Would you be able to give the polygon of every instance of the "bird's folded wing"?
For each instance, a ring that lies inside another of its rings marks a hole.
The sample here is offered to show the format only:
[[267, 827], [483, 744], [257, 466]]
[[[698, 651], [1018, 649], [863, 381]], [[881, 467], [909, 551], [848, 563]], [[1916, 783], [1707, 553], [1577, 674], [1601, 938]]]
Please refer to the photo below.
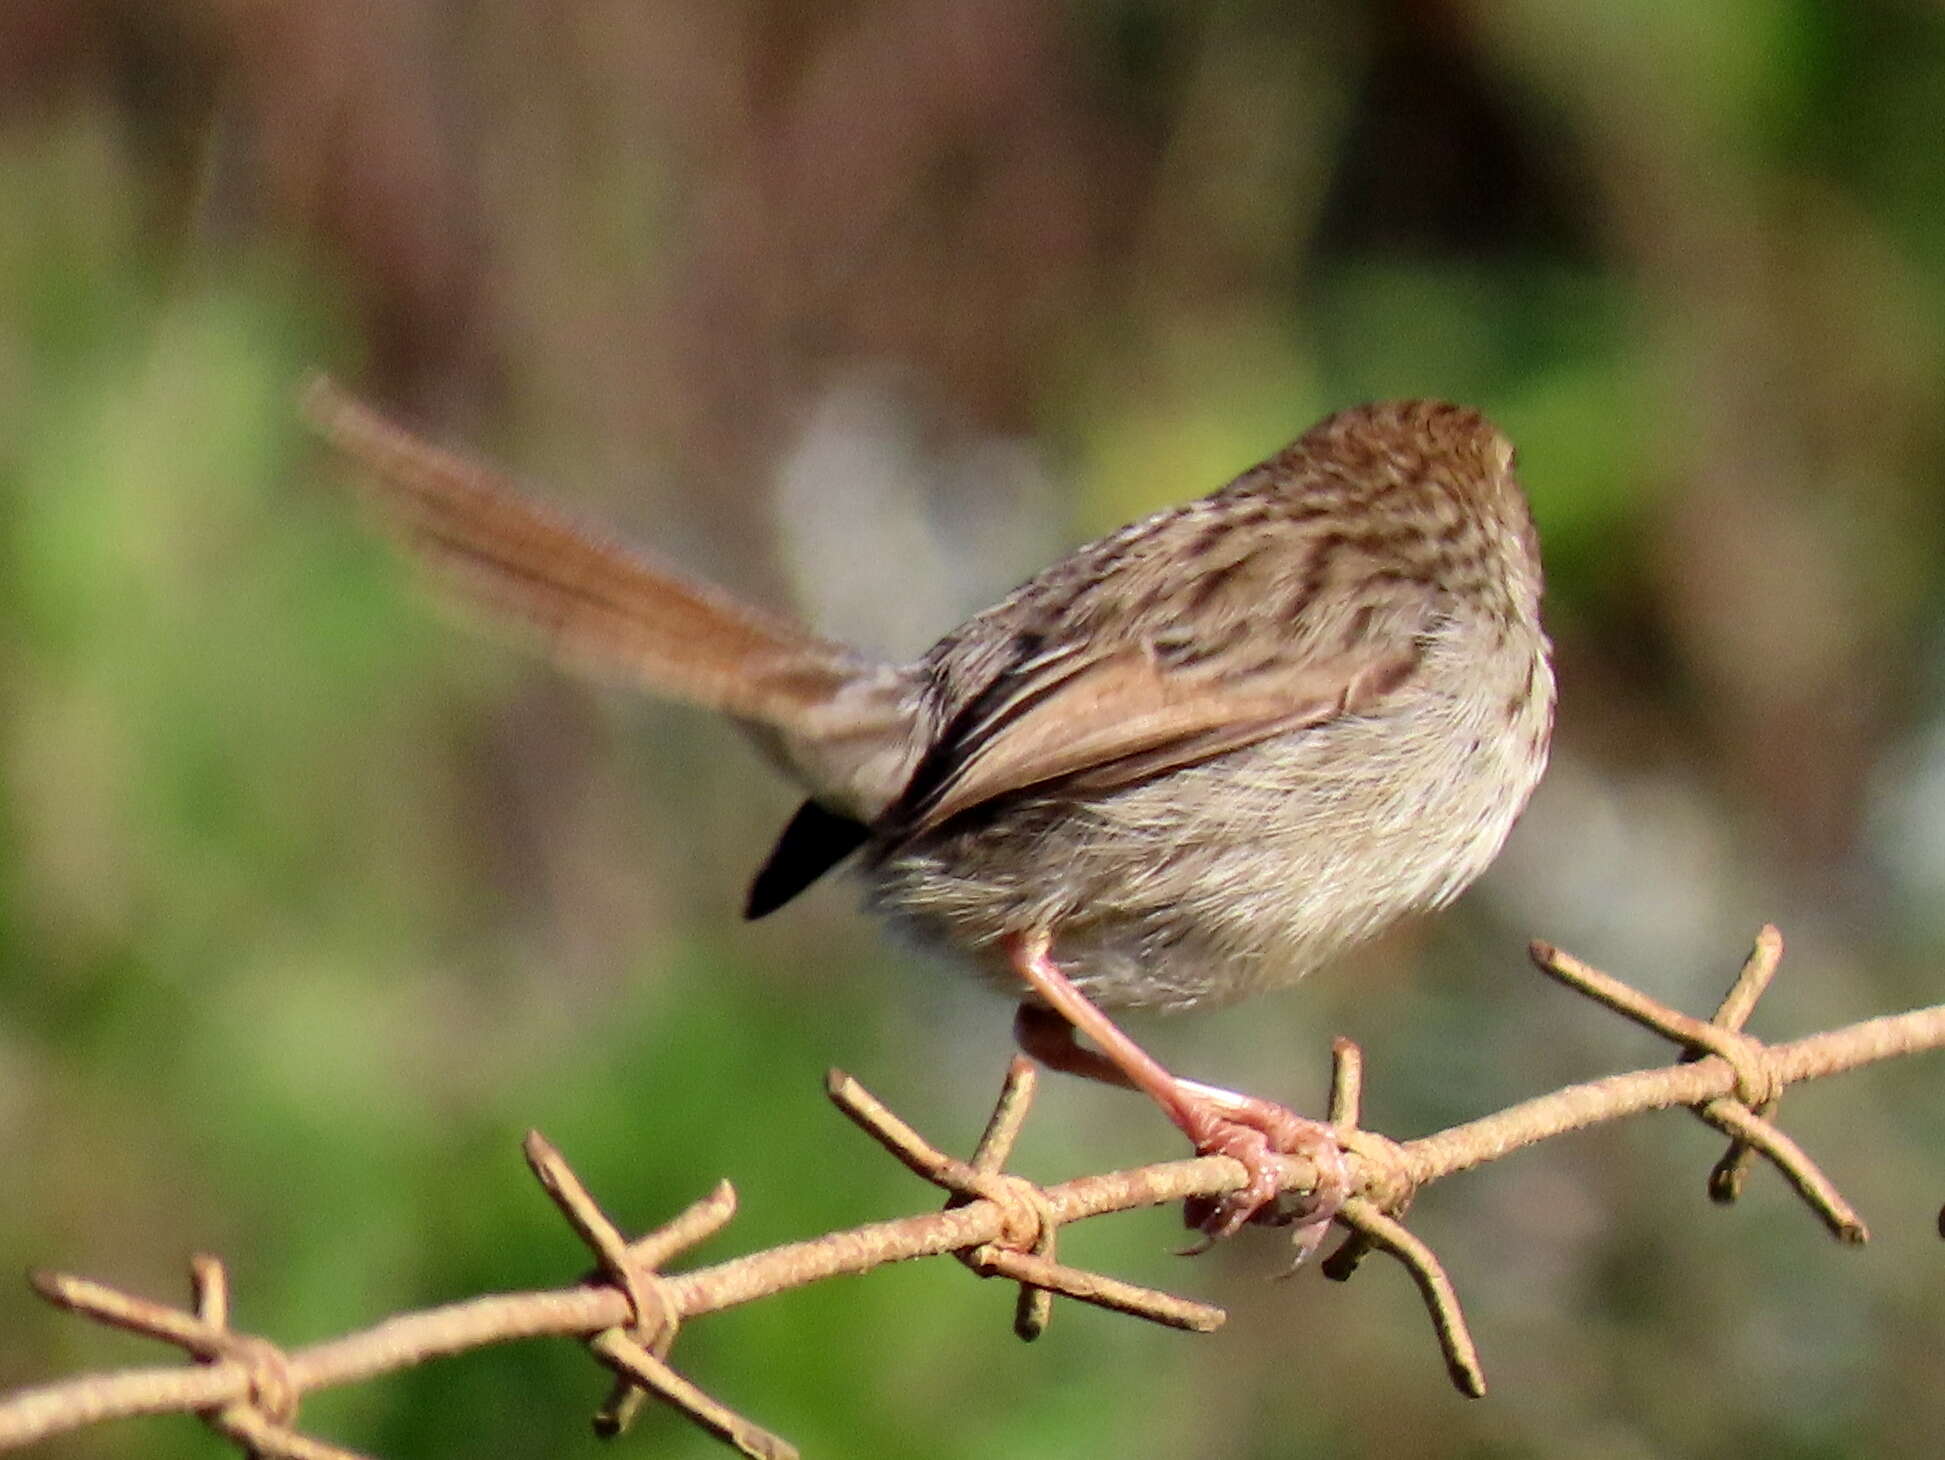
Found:
[[977, 700], [934, 746], [880, 826], [897, 838], [924, 832], [996, 797], [1059, 781], [1078, 791], [1103, 793], [1279, 735], [1350, 715], [1376, 712], [1411, 676], [1421, 654], [1415, 637], [1407, 635], [1360, 653], [1239, 676], [1170, 669], [1143, 646], [1127, 646], [1081, 662], [1063, 658], [1032, 690], [1015, 689], [983, 714]]

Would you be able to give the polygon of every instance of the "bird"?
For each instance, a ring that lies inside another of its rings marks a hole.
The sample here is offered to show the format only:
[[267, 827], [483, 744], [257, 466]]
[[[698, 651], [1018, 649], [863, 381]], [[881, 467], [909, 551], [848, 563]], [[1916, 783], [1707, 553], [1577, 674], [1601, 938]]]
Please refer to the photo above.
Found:
[[[1344, 1151], [1331, 1127], [1271, 1101], [1174, 1075], [1122, 1030], [1110, 1012], [1217, 1007], [1290, 984], [1408, 915], [1446, 906], [1494, 860], [1546, 767], [1556, 705], [1538, 537], [1508, 439], [1475, 409], [1418, 398], [1344, 408], [1208, 496], [1156, 512], [1071, 552], [904, 663], [830, 640], [579, 523], [463, 453], [433, 444], [322, 375], [302, 389], [302, 416], [347, 461], [382, 525], [451, 598], [524, 629], [562, 664], [724, 714], [806, 795], [750, 885], [745, 915], [763, 917], [845, 862], [863, 879], [866, 905], [901, 935], [938, 949], [1016, 1000], [1016, 1042], [1045, 1066], [1145, 1092], [1201, 1153], [1235, 1157], [1245, 1181], [1192, 1216], [1210, 1242], [1252, 1220], [1296, 1222], [1301, 1251], [1312, 1249], [1348, 1191]], [[1317, 1184], [1294, 1212], [1278, 1204], [1281, 1154], [1310, 1157]]]

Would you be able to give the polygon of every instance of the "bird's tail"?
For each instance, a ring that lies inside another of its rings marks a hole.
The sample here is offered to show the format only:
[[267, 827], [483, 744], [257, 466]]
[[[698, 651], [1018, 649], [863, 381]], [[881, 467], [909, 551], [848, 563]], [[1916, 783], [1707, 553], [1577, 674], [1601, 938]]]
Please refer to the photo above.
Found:
[[389, 531], [452, 597], [537, 635], [556, 658], [585, 671], [725, 713], [744, 723], [772, 756], [828, 805], [867, 819], [896, 791], [915, 710], [908, 672], [822, 638], [584, 529], [523, 495], [495, 471], [425, 442], [319, 375], [302, 391], [302, 414], [316, 431], [360, 468], [360, 484]]

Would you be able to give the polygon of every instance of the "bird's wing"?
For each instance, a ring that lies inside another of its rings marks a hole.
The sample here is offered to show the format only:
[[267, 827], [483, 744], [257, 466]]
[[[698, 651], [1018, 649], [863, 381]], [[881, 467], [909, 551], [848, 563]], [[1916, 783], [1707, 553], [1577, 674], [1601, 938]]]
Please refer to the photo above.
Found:
[[993, 798], [1058, 781], [1090, 794], [1102, 794], [1276, 736], [1350, 715], [1374, 713], [1412, 676], [1422, 653], [1416, 635], [1402, 634], [1328, 658], [1271, 665], [1246, 674], [1203, 665], [1191, 670], [1172, 668], [1147, 645], [1128, 645], [1098, 656], [1068, 655], [1001, 693], [979, 695], [954, 719], [921, 762], [902, 796], [881, 821], [881, 829], [901, 838], [931, 829]]

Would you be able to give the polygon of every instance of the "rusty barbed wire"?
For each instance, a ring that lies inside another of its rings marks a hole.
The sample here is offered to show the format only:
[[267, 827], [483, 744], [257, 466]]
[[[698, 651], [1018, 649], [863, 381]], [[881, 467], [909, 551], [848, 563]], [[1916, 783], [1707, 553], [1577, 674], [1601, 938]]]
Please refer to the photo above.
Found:
[[[525, 1152], [538, 1181], [597, 1259], [597, 1271], [571, 1288], [481, 1297], [388, 1318], [370, 1328], [293, 1351], [228, 1328], [228, 1278], [215, 1258], [192, 1258], [192, 1307], [181, 1311], [82, 1277], [42, 1272], [29, 1279], [45, 1299], [78, 1314], [178, 1346], [193, 1363], [82, 1376], [0, 1396], [0, 1449], [16, 1448], [117, 1417], [193, 1412], [248, 1453], [283, 1460], [362, 1460], [354, 1453], [294, 1429], [301, 1396], [509, 1339], [552, 1335], [579, 1338], [616, 1377], [616, 1389], [594, 1419], [600, 1433], [618, 1433], [651, 1394], [748, 1456], [784, 1460], [795, 1448], [712, 1398], [667, 1363], [682, 1321], [838, 1275], [861, 1273], [891, 1262], [952, 1253], [976, 1273], [1020, 1284], [1014, 1330], [1029, 1340], [1044, 1330], [1056, 1295], [1190, 1331], [1211, 1331], [1225, 1319], [1222, 1309], [1060, 1263], [1053, 1254], [1059, 1227], [1116, 1211], [1221, 1195], [1244, 1178], [1229, 1157], [1200, 1157], [1040, 1185], [1002, 1169], [1034, 1097], [1035, 1069], [1016, 1057], [973, 1157], [962, 1161], [938, 1149], [850, 1077], [833, 1070], [827, 1092], [842, 1111], [911, 1170], [947, 1193], [943, 1209], [835, 1232], [671, 1276], [662, 1267], [728, 1222], [737, 1203], [726, 1181], [664, 1226], [630, 1243], [548, 1141], [531, 1133]], [[1350, 1040], [1335, 1041], [1330, 1117], [1345, 1150], [1354, 1188], [1337, 1218], [1349, 1236], [1321, 1265], [1327, 1277], [1345, 1281], [1372, 1250], [1398, 1258], [1419, 1287], [1454, 1385], [1470, 1396], [1485, 1393], [1484, 1373], [1452, 1282], [1434, 1253], [1401, 1221], [1416, 1194], [1431, 1183], [1564, 1133], [1656, 1109], [1684, 1106], [1732, 1139], [1708, 1180], [1710, 1197], [1731, 1202], [1741, 1191], [1750, 1154], [1764, 1155], [1841, 1241], [1862, 1243], [1868, 1229], [1813, 1161], [1773, 1121], [1786, 1086], [1945, 1044], [1945, 1004], [1878, 1018], [1778, 1045], [1760, 1043], [1741, 1028], [1781, 962], [1781, 935], [1765, 927], [1715, 1015], [1704, 1021], [1671, 1008], [1548, 944], [1534, 943], [1531, 957], [1544, 972], [1683, 1047], [1680, 1062], [1568, 1087], [1433, 1135], [1400, 1142], [1361, 1127], [1362, 1056]], [[1307, 1192], [1319, 1175], [1305, 1158], [1282, 1159], [1284, 1190]]]

